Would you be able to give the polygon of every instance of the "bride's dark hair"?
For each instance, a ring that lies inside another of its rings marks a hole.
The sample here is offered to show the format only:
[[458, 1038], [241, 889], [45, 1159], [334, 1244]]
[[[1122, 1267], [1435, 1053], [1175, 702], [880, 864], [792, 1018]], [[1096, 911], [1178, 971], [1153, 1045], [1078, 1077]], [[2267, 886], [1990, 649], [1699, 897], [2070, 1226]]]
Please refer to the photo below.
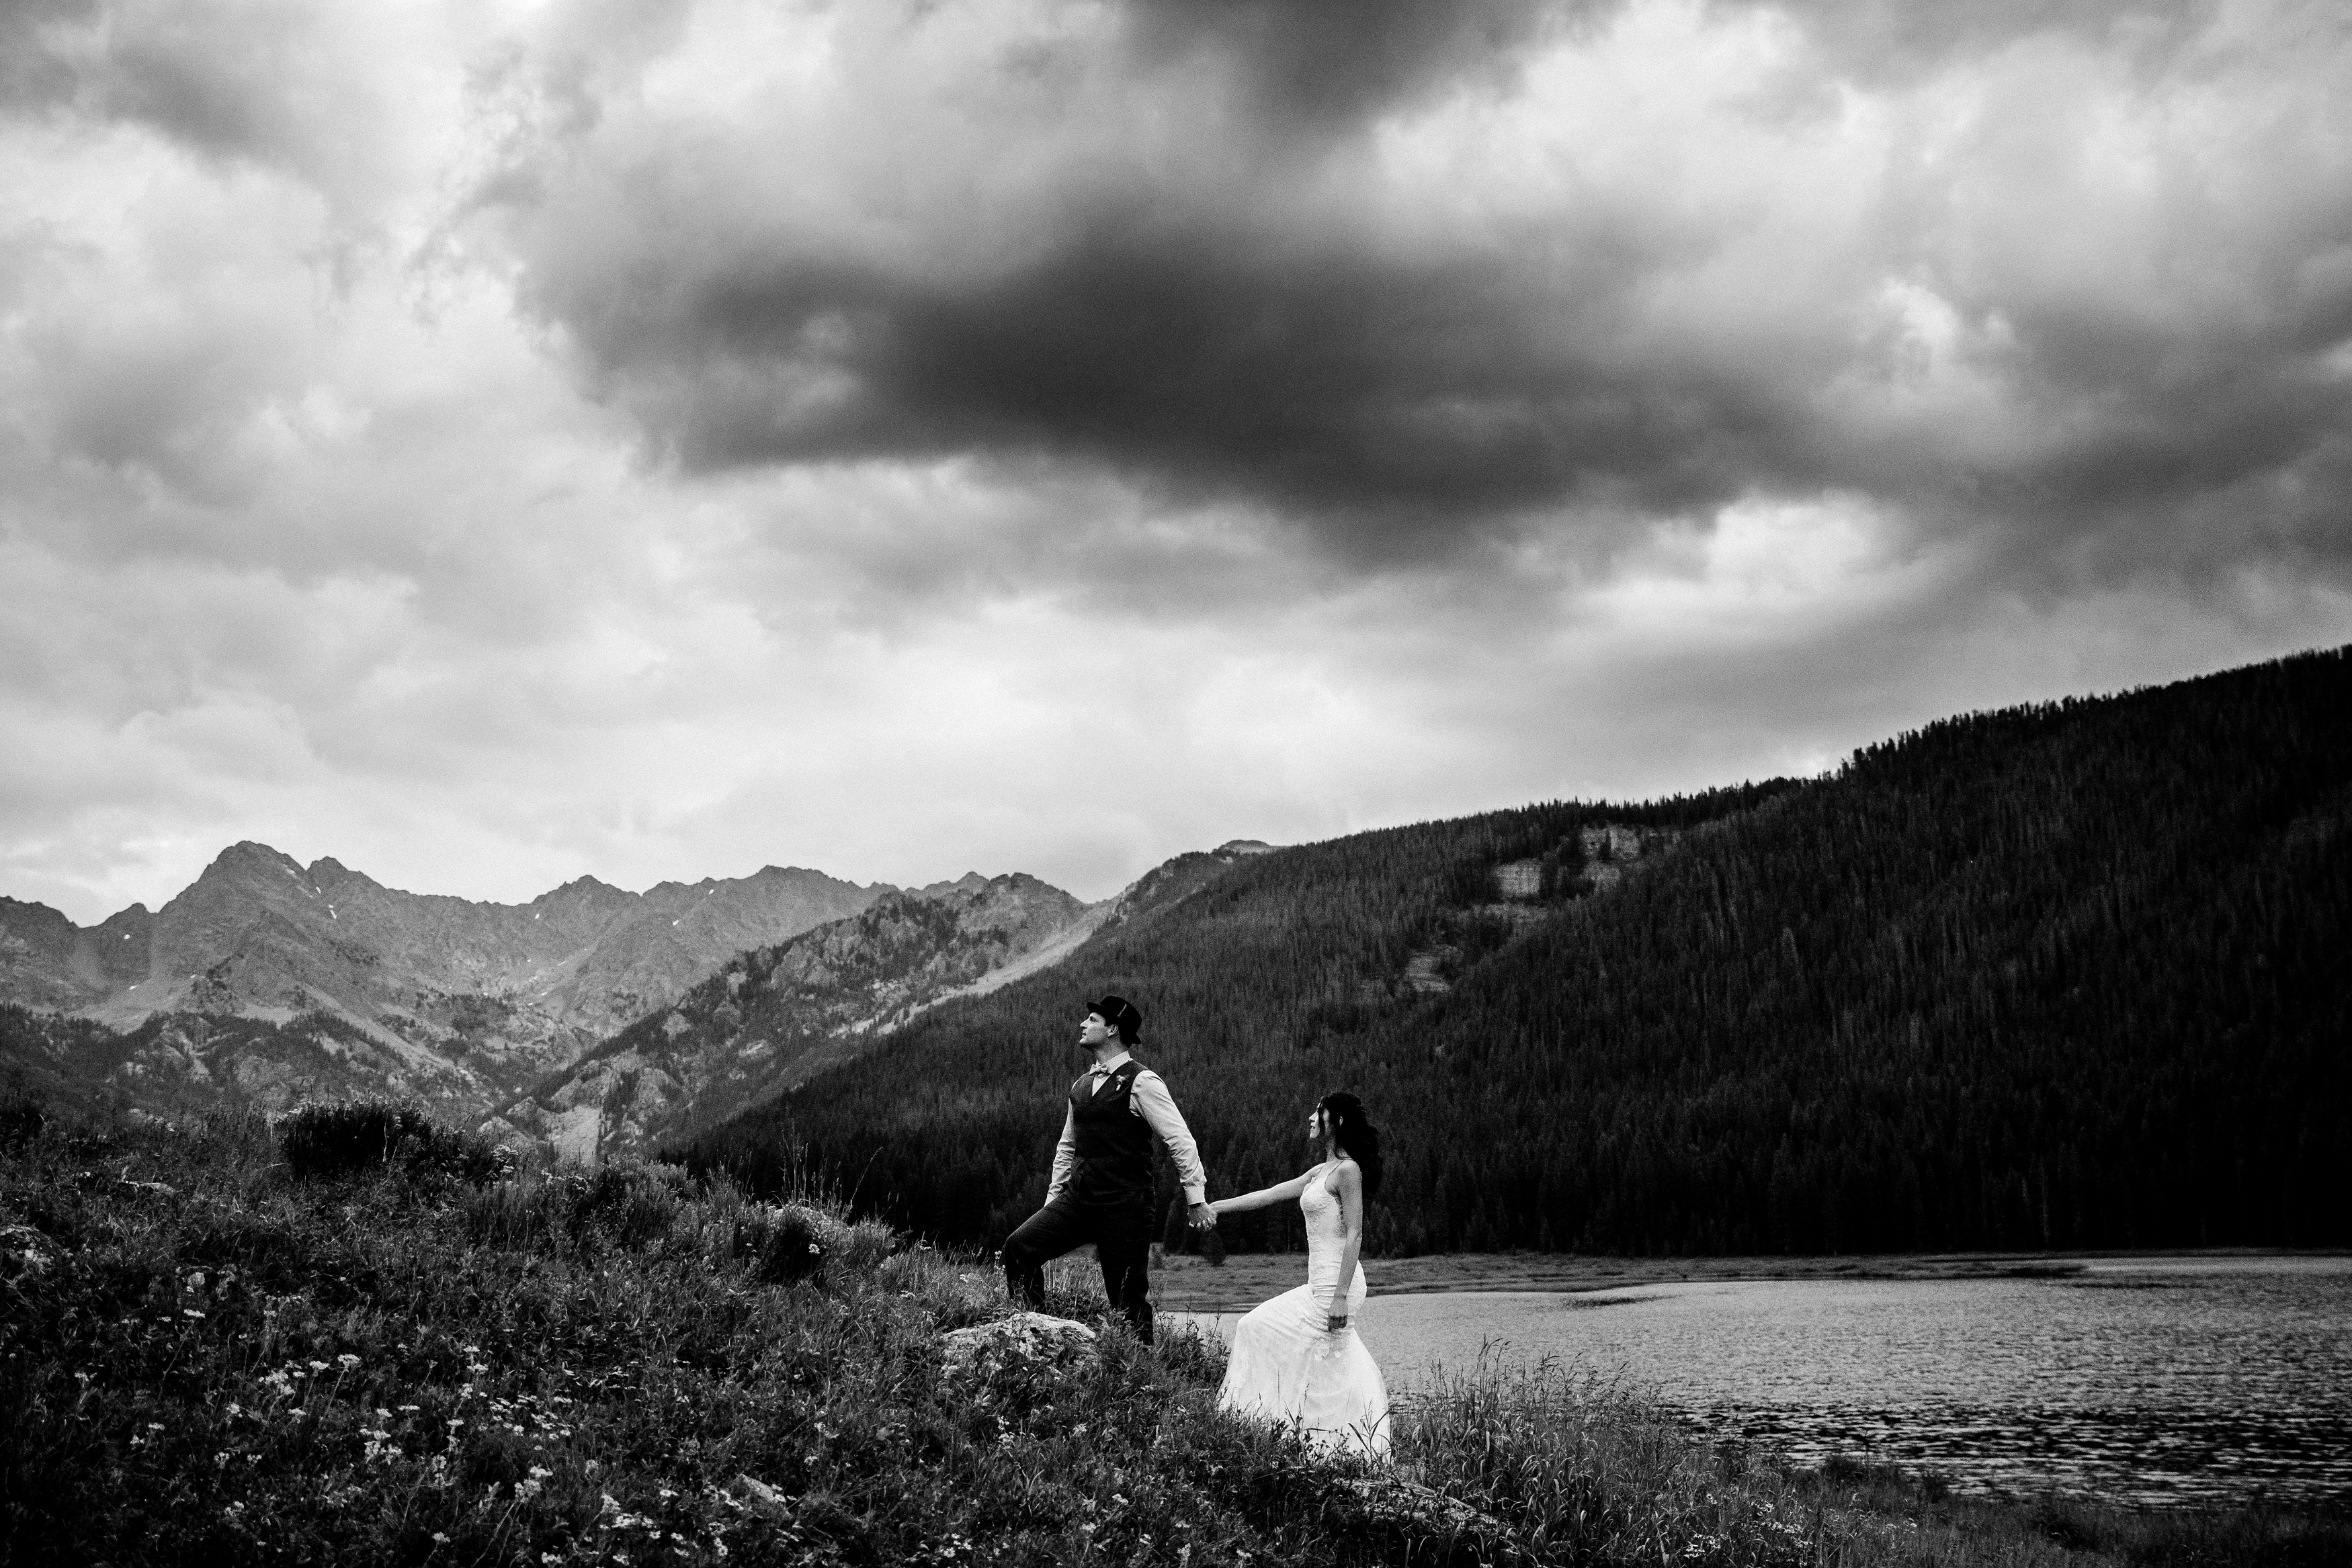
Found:
[[1349, 1092], [1337, 1092], [1324, 1095], [1317, 1106], [1328, 1118], [1337, 1147], [1358, 1164], [1362, 1173], [1364, 1197], [1368, 1199], [1377, 1192], [1381, 1180], [1382, 1164], [1380, 1131], [1369, 1120], [1360, 1098]]

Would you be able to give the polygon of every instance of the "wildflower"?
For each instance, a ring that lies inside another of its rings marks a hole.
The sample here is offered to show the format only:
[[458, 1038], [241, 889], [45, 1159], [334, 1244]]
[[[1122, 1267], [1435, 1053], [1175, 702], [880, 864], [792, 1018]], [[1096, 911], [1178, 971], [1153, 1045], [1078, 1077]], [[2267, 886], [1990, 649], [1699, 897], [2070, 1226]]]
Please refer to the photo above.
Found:
[[205, 1318], [206, 1314], [201, 1311], [192, 1308], [182, 1308], [184, 1316], [192, 1319], [200, 1320]]
[[436, 1545], [447, 1545], [451, 1539], [445, 1532], [434, 1531], [431, 1538]]
[[360, 1365], [361, 1358], [355, 1354], [345, 1353], [336, 1356], [337, 1363], [346, 1371]]

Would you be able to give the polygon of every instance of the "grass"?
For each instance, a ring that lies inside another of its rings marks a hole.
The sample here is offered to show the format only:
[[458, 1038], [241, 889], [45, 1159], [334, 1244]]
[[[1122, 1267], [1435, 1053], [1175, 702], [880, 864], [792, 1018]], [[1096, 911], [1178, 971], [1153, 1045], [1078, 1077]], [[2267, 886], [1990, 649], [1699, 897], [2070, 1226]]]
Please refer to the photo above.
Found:
[[1398, 1412], [1398, 1470], [1474, 1511], [1453, 1519], [1397, 1508], [1366, 1475], [1215, 1411], [1223, 1349], [1187, 1333], [1146, 1348], [1063, 1270], [1052, 1306], [1096, 1324], [1100, 1354], [1059, 1363], [993, 1357], [966, 1375], [943, 1365], [940, 1335], [1006, 1313], [1000, 1283], [982, 1264], [911, 1245], [812, 1193], [776, 1206], [661, 1166], [511, 1173], [394, 1119], [340, 1116], [380, 1157], [289, 1160], [309, 1133], [231, 1115], [188, 1125], [76, 1121], [0, 1104], [0, 1562], [17, 1563], [351, 1563], [1328, 1564], [1475, 1563], [1764, 1564], [2318, 1563], [2347, 1561], [2342, 1521], [2255, 1514], [2153, 1516], [2053, 1504], [2024, 1508], [1957, 1500], [1901, 1475], [1844, 1467], [1806, 1475], [1693, 1440], [1638, 1401], [1584, 1376], [1474, 1366]]

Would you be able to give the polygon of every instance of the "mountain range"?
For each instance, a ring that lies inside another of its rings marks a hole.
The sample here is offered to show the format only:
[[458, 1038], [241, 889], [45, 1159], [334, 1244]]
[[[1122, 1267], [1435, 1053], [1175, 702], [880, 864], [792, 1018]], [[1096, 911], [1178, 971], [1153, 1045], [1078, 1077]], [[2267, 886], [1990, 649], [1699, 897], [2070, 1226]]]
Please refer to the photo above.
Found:
[[635, 894], [583, 876], [523, 904], [502, 904], [393, 890], [328, 858], [306, 866], [267, 845], [247, 841], [229, 848], [158, 913], [136, 905], [87, 929], [45, 905], [0, 898], [0, 1062], [54, 1092], [110, 1099], [161, 1115], [231, 1103], [279, 1111], [301, 1101], [379, 1095], [415, 1101], [519, 1146], [589, 1161], [647, 1149], [838, 1063], [940, 999], [981, 993], [1059, 961], [1102, 926], [1179, 897], [1260, 844], [1178, 857], [1117, 897], [1090, 905], [1025, 873], [965, 876], [909, 890], [772, 865], [747, 878], [664, 883]]
[[[1142, 1058], [1167, 1076], [1198, 1138], [1214, 1194], [1247, 1191], [1295, 1175], [1307, 1156], [1297, 1129], [1319, 1093], [1351, 1089], [1388, 1131], [1386, 1179], [1368, 1218], [1368, 1245], [1385, 1252], [1511, 1249], [1700, 1254], [2352, 1243], [2341, 1173], [2352, 1160], [2352, 648], [2118, 695], [1958, 716], [1859, 750], [1832, 774], [1637, 804], [1557, 801], [1298, 845], [1234, 863], [1184, 901], [1097, 932], [1051, 972], [931, 1008], [868, 1051], [677, 1145], [673, 1155], [760, 1190], [824, 1173], [897, 1224], [958, 1243], [993, 1245], [1041, 1201], [1063, 1094], [1080, 1064], [1071, 1047], [1070, 998], [1114, 990], [1143, 1007]], [[1231, 1245], [1297, 1246], [1297, 1213], [1240, 1218]]]
[[[785, 869], [631, 894], [583, 878], [520, 906], [399, 894], [341, 866], [238, 844], [156, 915], [135, 908], [84, 930], [43, 906], [0, 901], [0, 1065], [38, 1087], [164, 1110], [392, 1093], [553, 1155], [659, 1154], [765, 1190], [826, 1173], [898, 1226], [969, 1244], [996, 1241], [1040, 1200], [1079, 1000], [1116, 990], [1144, 1007], [1144, 1056], [1176, 1085], [1218, 1192], [1264, 1186], [1295, 1170], [1299, 1114], [1326, 1088], [1358, 1091], [1390, 1129], [1388, 1179], [1368, 1221], [1374, 1249], [1703, 1253], [2352, 1243], [2336, 1186], [2352, 1151], [2343, 1041], [2351, 1038], [2352, 648], [2116, 695], [1958, 716], [1858, 751], [1833, 773], [1639, 803], [1555, 801], [1278, 849], [1245, 841], [1178, 857], [1093, 906], [1019, 873], [900, 889]], [[1295, 1244], [1295, 1218], [1275, 1212], [1237, 1225], [1236, 1244]]]
[[[885, 899], [897, 910], [1003, 920], [993, 884], [975, 874], [915, 890], [851, 883], [803, 868], [767, 867], [749, 877], [663, 883], [635, 894], [583, 876], [522, 904], [502, 904], [393, 890], [328, 858], [306, 866], [267, 845], [244, 841], [222, 852], [190, 886], [153, 914], [138, 904], [88, 928], [43, 905], [0, 897], [0, 1002], [12, 1004], [11, 1056], [47, 1082], [100, 1090], [153, 1111], [240, 1101], [278, 1110], [299, 1100], [379, 1093], [422, 1101], [453, 1120], [480, 1120], [559, 1073], [637, 1019], [655, 1015], [730, 958], [860, 915]], [[985, 949], [988, 958], [1020, 958], [1087, 913], [1078, 901], [1028, 877], [1007, 879], [1041, 908]], [[983, 961], [957, 971], [960, 983], [984, 976]]]
[[1062, 961], [1098, 932], [1177, 903], [1230, 866], [1270, 846], [1237, 841], [1167, 862], [1115, 898], [1091, 906], [1027, 874], [965, 879], [945, 887], [885, 894], [858, 915], [816, 927], [778, 944], [739, 953], [668, 1008], [648, 1014], [495, 1113], [492, 1132], [584, 1161], [639, 1153], [728, 1117], [849, 1060], [924, 1009], [953, 998], [981, 995]]

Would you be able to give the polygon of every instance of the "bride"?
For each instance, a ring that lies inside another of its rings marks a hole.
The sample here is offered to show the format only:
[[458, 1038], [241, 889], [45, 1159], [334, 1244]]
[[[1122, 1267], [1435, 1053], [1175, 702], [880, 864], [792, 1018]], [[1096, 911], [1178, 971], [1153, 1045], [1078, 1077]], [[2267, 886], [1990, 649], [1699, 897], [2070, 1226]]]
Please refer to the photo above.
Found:
[[1318, 1102], [1308, 1118], [1307, 1135], [1323, 1155], [1321, 1162], [1288, 1182], [1210, 1205], [1219, 1215], [1257, 1209], [1296, 1197], [1303, 1212], [1308, 1241], [1307, 1282], [1255, 1307], [1236, 1325], [1219, 1406], [1296, 1426], [1316, 1447], [1384, 1460], [1389, 1448], [1387, 1393], [1381, 1373], [1352, 1325], [1367, 1290], [1360, 1262], [1364, 1202], [1379, 1186], [1381, 1168], [1379, 1136], [1356, 1095], [1336, 1092]]

